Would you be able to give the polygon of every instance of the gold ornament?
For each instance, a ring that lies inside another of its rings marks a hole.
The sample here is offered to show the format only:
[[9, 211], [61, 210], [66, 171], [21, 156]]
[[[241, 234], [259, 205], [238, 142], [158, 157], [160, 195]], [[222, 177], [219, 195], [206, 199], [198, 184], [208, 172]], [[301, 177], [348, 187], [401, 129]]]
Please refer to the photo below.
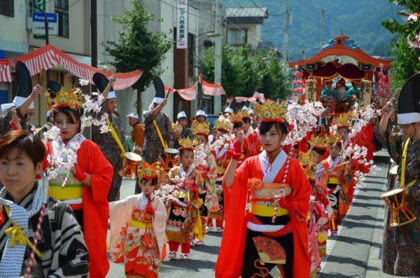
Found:
[[339, 135], [337, 134], [333, 134], [331, 132], [328, 138], [328, 142], [327, 142], [329, 146], [333, 146], [339, 143], [341, 143], [341, 139]]
[[159, 161], [152, 164], [149, 164], [146, 162], [143, 163], [139, 163], [141, 164], [138, 166], [137, 174], [139, 179], [142, 179], [151, 180], [156, 177], [158, 177], [162, 169], [161, 169]]
[[54, 99], [49, 92], [45, 92], [44, 94], [46, 98], [47, 103], [51, 110], [53, 110], [57, 108], [63, 108], [80, 109], [83, 107], [84, 97], [82, 91], [78, 88], [73, 88], [69, 90], [67, 90], [63, 88], [61, 88], [61, 90], [57, 93], [56, 93]]
[[179, 141], [180, 149], [188, 149], [193, 150], [196, 145], [197, 145], [197, 141], [195, 139], [194, 141], [188, 137], [184, 138], [180, 138]]
[[310, 144], [312, 148], [323, 149], [327, 148], [326, 147], [326, 137], [324, 136], [320, 136], [312, 135], [310, 139]]
[[230, 121], [233, 123], [242, 123], [242, 121], [243, 117], [241, 112], [237, 112], [239, 113], [233, 113], [230, 117]]
[[335, 118], [335, 122], [334, 122], [337, 126], [338, 128], [345, 127], [349, 127], [352, 121], [353, 117], [353, 113], [350, 109], [350, 111], [341, 114]]
[[230, 132], [231, 128], [231, 123], [229, 119], [222, 116], [220, 116], [216, 122], [215, 124], [215, 128], [218, 130], [222, 130], [228, 132]]
[[262, 122], [286, 122], [287, 120], [287, 102], [285, 101], [278, 102], [280, 101], [275, 102], [268, 100], [263, 104], [255, 103], [254, 106], [254, 110], [257, 115]]
[[198, 135], [200, 134], [205, 135], [209, 135], [210, 131], [210, 127], [209, 124], [205, 123], [201, 123], [197, 121], [193, 121], [192, 125], [191, 126], [192, 131], [194, 135]]

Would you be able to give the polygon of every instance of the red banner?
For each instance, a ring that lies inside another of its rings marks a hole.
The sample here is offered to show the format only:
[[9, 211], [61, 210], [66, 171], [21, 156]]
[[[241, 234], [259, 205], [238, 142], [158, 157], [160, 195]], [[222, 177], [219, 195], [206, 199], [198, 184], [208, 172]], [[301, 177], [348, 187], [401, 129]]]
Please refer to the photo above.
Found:
[[200, 74], [199, 78], [200, 84], [201, 82], [203, 94], [213, 96], [219, 96], [224, 95], [226, 94], [221, 84], [215, 84], [209, 83], [205, 81], [202, 79], [202, 75]]
[[194, 85], [188, 88], [182, 89], [175, 89], [165, 86], [165, 92], [168, 93], [172, 93], [176, 92], [184, 99], [188, 101], [192, 101], [192, 100], [196, 99], [196, 87], [197, 83], [194, 84]]

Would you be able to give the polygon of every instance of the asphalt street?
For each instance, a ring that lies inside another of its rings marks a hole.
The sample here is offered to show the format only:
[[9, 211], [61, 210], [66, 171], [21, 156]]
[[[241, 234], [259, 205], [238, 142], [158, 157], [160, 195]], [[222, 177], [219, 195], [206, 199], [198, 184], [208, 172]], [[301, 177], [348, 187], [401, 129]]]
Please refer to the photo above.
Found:
[[[319, 277], [393, 277], [381, 273], [381, 257], [382, 235], [384, 226], [385, 210], [385, 204], [379, 195], [386, 191], [389, 162], [389, 158], [385, 152], [381, 151], [375, 155], [375, 168], [363, 180], [355, 192], [355, 197], [348, 213], [339, 229], [338, 236], [327, 241], [327, 257], [323, 260]], [[166, 278], [197, 277], [203, 278], [214, 277], [214, 269], [222, 234], [211, 230], [205, 237], [205, 245], [192, 247], [191, 253], [187, 261], [179, 260], [165, 260], [160, 270], [160, 277]], [[121, 198], [134, 194], [134, 180], [124, 180], [121, 189]], [[111, 267], [107, 277], [125, 277], [123, 264], [115, 264], [111, 262]]]

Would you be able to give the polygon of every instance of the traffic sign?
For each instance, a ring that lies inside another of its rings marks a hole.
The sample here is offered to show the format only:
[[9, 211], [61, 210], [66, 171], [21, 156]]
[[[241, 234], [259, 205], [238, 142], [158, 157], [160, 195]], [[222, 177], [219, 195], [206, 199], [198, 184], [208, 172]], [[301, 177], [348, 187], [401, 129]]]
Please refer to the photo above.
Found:
[[45, 36], [45, 25], [44, 21], [45, 19], [44, 15], [48, 16], [47, 17], [48, 23], [48, 29], [49, 35], [58, 35], [58, 17], [56, 13], [45, 13], [45, 14], [41, 12], [33, 12], [32, 19], [33, 23], [32, 30], [33, 35], [41, 35]]

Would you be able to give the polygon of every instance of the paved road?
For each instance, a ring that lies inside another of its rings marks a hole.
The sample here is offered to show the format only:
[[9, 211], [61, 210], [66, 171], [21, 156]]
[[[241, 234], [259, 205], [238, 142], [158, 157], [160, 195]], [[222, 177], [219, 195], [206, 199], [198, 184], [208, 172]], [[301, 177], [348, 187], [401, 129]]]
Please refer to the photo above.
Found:
[[[356, 189], [353, 203], [339, 230], [338, 237], [334, 239], [328, 240], [327, 249], [328, 257], [322, 262], [320, 277], [391, 277], [381, 273], [381, 254], [382, 234], [384, 225], [385, 205], [380, 197], [381, 193], [385, 192], [389, 158], [383, 151], [377, 155], [376, 169], [367, 176], [360, 187]], [[164, 278], [198, 277], [203, 278], [214, 277], [214, 269], [220, 244], [221, 233], [209, 232], [205, 237], [205, 246], [193, 247], [188, 261], [175, 260], [171, 261], [165, 261], [161, 267], [160, 276]], [[111, 263], [111, 268], [107, 277], [124, 277], [124, 265]], [[123, 198], [134, 193], [134, 181], [124, 180], [121, 190], [121, 197]]]

